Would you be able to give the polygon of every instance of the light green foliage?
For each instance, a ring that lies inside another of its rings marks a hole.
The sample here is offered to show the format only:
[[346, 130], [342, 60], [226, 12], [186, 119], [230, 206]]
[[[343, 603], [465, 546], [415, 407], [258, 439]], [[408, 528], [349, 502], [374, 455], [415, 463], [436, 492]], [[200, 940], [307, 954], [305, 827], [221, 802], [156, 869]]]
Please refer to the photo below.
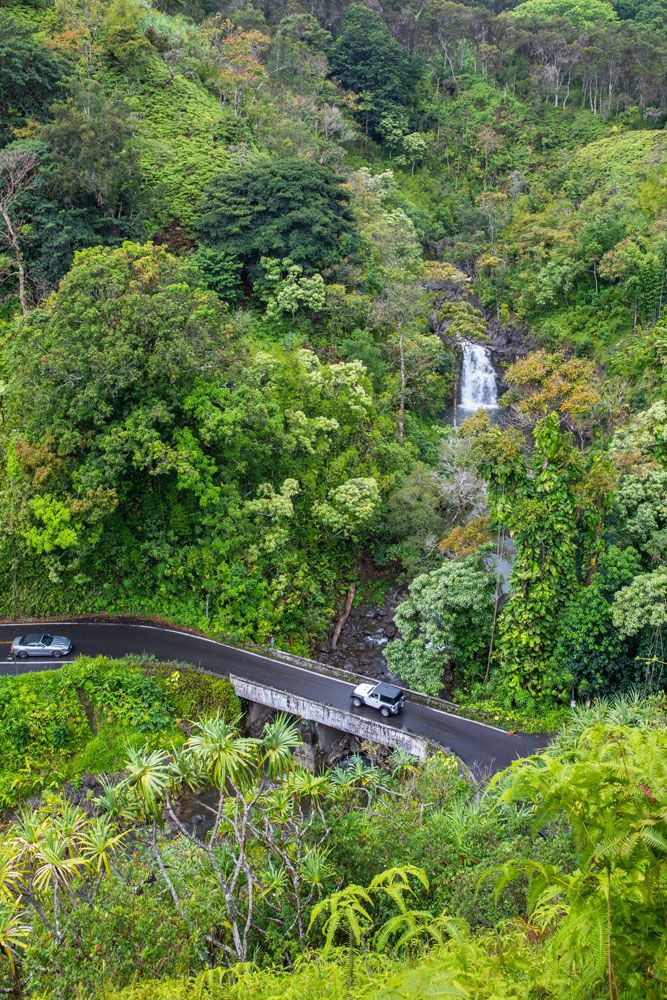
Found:
[[360, 478], [349, 480], [329, 492], [328, 501], [315, 505], [314, 513], [324, 526], [338, 536], [348, 538], [356, 535], [374, 519], [381, 499], [377, 481], [373, 478]]
[[623, 455], [628, 455], [629, 461], [651, 467], [658, 463], [667, 466], [667, 403], [663, 400], [655, 402], [651, 407], [636, 414], [622, 427], [617, 430], [610, 444], [610, 452], [618, 457], [619, 462], [623, 460]]
[[524, 18], [566, 17], [578, 26], [583, 27], [596, 23], [614, 21], [617, 16], [612, 3], [605, 0], [524, 0], [512, 11], [513, 17]]
[[470, 340], [477, 342], [484, 342], [487, 338], [485, 317], [482, 312], [470, 303], [465, 301], [445, 301], [439, 307], [438, 313], [439, 319], [442, 324], [442, 330], [450, 337], [455, 339]]
[[307, 997], [312, 1000], [369, 1000], [399, 965], [384, 955], [365, 955], [363, 961], [357, 963], [356, 981], [353, 993], [349, 990], [347, 957], [341, 950], [334, 950], [327, 959], [318, 954], [304, 954], [297, 957], [293, 971], [288, 972], [279, 966], [261, 970], [253, 968], [213, 969], [189, 980], [174, 980], [155, 981], [130, 987], [113, 996], [113, 1000], [190, 1000], [199, 993], [208, 1000], [292, 1000], [298, 997]]
[[263, 271], [263, 297], [266, 302], [266, 314], [270, 319], [286, 314], [293, 318], [298, 311], [319, 312], [325, 306], [326, 294], [324, 281], [321, 274], [305, 275], [303, 268], [287, 258], [280, 261], [272, 258], [262, 257], [259, 261]]
[[662, 566], [650, 573], [639, 574], [630, 584], [619, 591], [614, 600], [612, 615], [614, 623], [619, 629], [622, 635], [631, 636], [647, 628], [659, 633], [667, 623], [667, 567]]
[[659, 220], [664, 213], [664, 138], [660, 133], [647, 130], [616, 134], [578, 148], [558, 170], [557, 186], [540, 187], [538, 197], [518, 197], [504, 235], [504, 252], [514, 260], [509, 272], [502, 270], [502, 280], [515, 296], [512, 306], [546, 333], [552, 343], [573, 341], [603, 357], [605, 346], [616, 343], [629, 325], [655, 324], [660, 314], [665, 268], [665, 249]]
[[447, 562], [437, 570], [417, 577], [410, 585], [409, 598], [396, 609], [395, 620], [402, 637], [388, 644], [386, 655], [391, 669], [417, 690], [436, 695], [441, 693], [444, 668], [448, 665], [454, 672], [457, 682], [467, 684], [483, 676], [491, 626], [494, 577], [479, 567], [475, 559], [462, 562]]
[[137, 130], [140, 141], [140, 166], [145, 182], [155, 194], [152, 200], [152, 220], [156, 230], [182, 229], [188, 235], [193, 235], [197, 215], [196, 208], [209, 184], [229, 162], [224, 141], [235, 133], [229, 125], [229, 114], [222, 109], [217, 99], [191, 80], [179, 74], [169, 81], [166, 76], [161, 79], [145, 85], [138, 94], [128, 96], [128, 102], [138, 116]]
[[667, 558], [667, 470], [650, 470], [644, 476], [628, 475], [621, 479], [616, 496], [616, 512], [622, 526], [622, 531], [637, 547], [654, 560]]
[[71, 527], [72, 515], [70, 509], [55, 497], [47, 495], [35, 497], [30, 501], [30, 508], [37, 524], [28, 528], [25, 534], [25, 538], [29, 546], [39, 555], [52, 552], [56, 549], [66, 549], [75, 546], [78, 541], [77, 531]]
[[664, 983], [664, 953], [661, 941], [665, 932], [659, 915], [666, 902], [662, 877], [667, 849], [664, 807], [667, 784], [665, 728], [651, 729], [592, 724], [569, 753], [552, 752], [540, 760], [515, 765], [504, 794], [504, 800], [536, 803], [535, 823], [541, 825], [557, 815], [566, 816], [581, 856], [577, 869], [567, 874], [554, 867], [531, 863], [506, 867], [505, 878], [521, 873], [529, 875], [528, 903], [530, 920], [538, 931], [548, 932], [546, 953], [558, 957], [564, 970], [576, 977], [582, 991], [600, 989], [603, 984], [629, 998], [659, 997]]
[[365, 166], [351, 175], [350, 186], [354, 195], [353, 206], [356, 220], [360, 229], [363, 259], [370, 279], [383, 285], [407, 274], [418, 276], [422, 269], [423, 256], [415, 224], [402, 207], [394, 205], [396, 186], [394, 174], [391, 170], [373, 175]]

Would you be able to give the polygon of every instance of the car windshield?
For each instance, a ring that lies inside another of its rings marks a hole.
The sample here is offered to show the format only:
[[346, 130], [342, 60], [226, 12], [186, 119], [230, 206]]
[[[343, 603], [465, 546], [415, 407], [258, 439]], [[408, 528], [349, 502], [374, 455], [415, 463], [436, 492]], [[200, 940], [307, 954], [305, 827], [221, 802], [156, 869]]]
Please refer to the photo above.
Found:
[[40, 640], [42, 644], [47, 646], [51, 645], [51, 644], [53, 640], [53, 636], [46, 634], [45, 634], [41, 636], [41, 640]]

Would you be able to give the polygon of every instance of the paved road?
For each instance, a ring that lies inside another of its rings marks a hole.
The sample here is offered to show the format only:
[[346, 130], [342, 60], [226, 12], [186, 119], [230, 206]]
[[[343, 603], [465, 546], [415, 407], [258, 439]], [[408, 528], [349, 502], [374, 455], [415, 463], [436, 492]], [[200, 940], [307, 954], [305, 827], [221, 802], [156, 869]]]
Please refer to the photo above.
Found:
[[[230, 673], [344, 709], [350, 709], [350, 684], [280, 661], [187, 633], [148, 625], [101, 623], [48, 623], [41, 625], [33, 622], [28, 625], [0, 623], [0, 674], [11, 674], [52, 668], [52, 660], [24, 660], [12, 663], [8, 647], [15, 636], [39, 630], [70, 636], [74, 644], [74, 655], [103, 655], [119, 657], [129, 654], [150, 654], [163, 661], [183, 661], [199, 665], [207, 670], [223, 675]], [[408, 701], [403, 714], [385, 721], [391, 725], [429, 739], [453, 751], [475, 772], [499, 771], [516, 758], [530, 755], [545, 745], [545, 736], [507, 733], [503, 730]], [[356, 711], [377, 717], [373, 710], [365, 707]]]

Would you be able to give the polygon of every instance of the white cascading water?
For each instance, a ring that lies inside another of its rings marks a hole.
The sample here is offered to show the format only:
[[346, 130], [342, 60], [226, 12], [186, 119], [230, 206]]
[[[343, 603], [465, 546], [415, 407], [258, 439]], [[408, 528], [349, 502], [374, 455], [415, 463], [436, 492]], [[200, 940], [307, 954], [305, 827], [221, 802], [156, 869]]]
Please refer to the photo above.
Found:
[[479, 409], [494, 409], [498, 408], [497, 383], [496, 373], [491, 362], [489, 351], [483, 345], [464, 341], [462, 345], [463, 353], [460, 388], [460, 398], [459, 409], [469, 412], [473, 412]]

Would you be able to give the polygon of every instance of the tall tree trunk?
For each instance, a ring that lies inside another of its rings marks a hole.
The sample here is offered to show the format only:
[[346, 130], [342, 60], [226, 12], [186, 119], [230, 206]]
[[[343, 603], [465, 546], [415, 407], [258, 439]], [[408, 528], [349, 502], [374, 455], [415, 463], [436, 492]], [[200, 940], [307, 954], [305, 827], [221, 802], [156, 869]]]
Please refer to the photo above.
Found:
[[343, 611], [336, 624], [331, 642], [331, 651], [335, 651], [343, 627], [349, 617], [356, 589], [356, 584], [352, 583], [347, 593]]
[[152, 851], [163, 879], [168, 889], [177, 912], [182, 917], [186, 917], [179, 897], [171, 879], [168, 874], [157, 843], [157, 825], [154, 820], [152, 829], [151, 844]]
[[28, 311], [26, 273], [25, 266], [18, 236], [12, 222], [8, 211], [4, 205], [0, 204], [0, 214], [4, 222], [8, 235], [8, 239], [16, 264], [18, 275], [18, 285], [19, 301], [22, 314], [25, 315]]
[[405, 350], [403, 330], [399, 329], [399, 347], [400, 369], [400, 390], [399, 401], [398, 424], [398, 434], [399, 440], [403, 440], [404, 436], [404, 426], [405, 404], [406, 388], [407, 378], [406, 371]]

